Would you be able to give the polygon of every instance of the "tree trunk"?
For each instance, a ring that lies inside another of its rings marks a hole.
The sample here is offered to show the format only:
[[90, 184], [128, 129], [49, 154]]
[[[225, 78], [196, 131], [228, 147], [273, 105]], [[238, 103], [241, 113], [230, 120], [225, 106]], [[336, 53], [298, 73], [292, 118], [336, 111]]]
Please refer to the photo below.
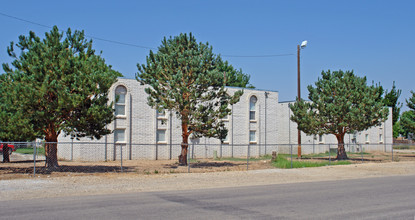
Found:
[[337, 134], [336, 136], [338, 143], [337, 155], [336, 159], [339, 160], [346, 160], [348, 159], [344, 146], [344, 135], [346, 134]]
[[183, 166], [187, 166], [187, 157], [188, 147], [187, 143], [182, 143], [181, 146], [181, 154], [179, 156], [179, 165]]
[[44, 165], [48, 168], [56, 168], [60, 165], [58, 165], [57, 151], [57, 141], [58, 134], [57, 136], [56, 132], [53, 131], [46, 135], [45, 140], [46, 141], [45, 148], [46, 164]]
[[9, 148], [7, 143], [6, 143], [4, 144], [3, 145], [3, 163], [10, 163], [10, 161]]
[[187, 160], [188, 146], [188, 139], [189, 135], [188, 130], [188, 126], [185, 119], [184, 121], [183, 119], [182, 126], [182, 140], [181, 149], [181, 153], [179, 156], [179, 165], [186, 166], [187, 166], [188, 162]]

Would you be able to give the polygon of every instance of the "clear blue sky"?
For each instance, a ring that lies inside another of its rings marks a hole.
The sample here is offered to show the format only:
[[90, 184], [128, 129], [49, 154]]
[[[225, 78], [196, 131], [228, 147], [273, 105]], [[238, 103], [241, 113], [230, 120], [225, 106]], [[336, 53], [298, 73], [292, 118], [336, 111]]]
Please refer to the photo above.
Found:
[[[78, 1], [1, 1], [0, 13], [5, 14], [47, 26], [57, 25], [61, 30], [72, 29], [85, 30], [86, 34], [100, 38], [153, 48], [157, 48], [164, 36], [174, 36], [184, 32], [192, 32], [198, 41], [208, 42], [213, 46], [214, 52], [220, 54], [236, 68], [240, 68], [251, 76], [251, 83], [259, 89], [279, 91], [281, 101], [294, 100], [297, 94], [297, 67], [296, 46], [304, 40], [308, 40], [308, 45], [301, 53], [301, 72], [302, 98], [308, 97], [307, 85], [314, 84], [323, 70], [354, 70], [358, 76], [367, 76], [369, 82], [378, 82], [386, 89], [391, 90], [393, 80], [402, 91], [401, 102], [410, 96], [410, 90], [414, 90], [415, 74], [415, 22], [415, 1], [380, 1], [334, 1], [330, 0], [324, 1], [204, 1], [200, 0], [178, 1]], [[94, 48], [98, 51], [102, 51], [106, 61], [127, 78], [134, 78], [137, 71], [136, 64], [145, 62], [149, 49], [111, 43], [95, 39]], [[11, 41], [17, 42], [19, 35], [27, 35], [31, 29], [42, 38], [49, 28], [0, 15], [0, 63], [11, 61], [5, 50]], [[293, 54], [288, 56], [266, 57], [228, 57], [224, 55], [251, 56]]]

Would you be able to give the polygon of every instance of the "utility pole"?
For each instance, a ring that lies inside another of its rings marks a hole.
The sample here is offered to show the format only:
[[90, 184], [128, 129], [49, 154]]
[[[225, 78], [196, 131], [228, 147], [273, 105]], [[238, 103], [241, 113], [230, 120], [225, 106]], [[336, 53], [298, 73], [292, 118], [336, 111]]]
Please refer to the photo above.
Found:
[[[300, 48], [301, 50], [300, 45], [297, 45], [297, 67], [298, 71], [297, 75], [298, 77], [297, 86], [297, 90], [298, 94], [297, 97], [297, 101], [300, 101], [301, 99], [300, 81]], [[298, 158], [301, 158], [301, 132], [297, 126], [298, 136]]]
[[[306, 47], [307, 43], [307, 41], [303, 41], [301, 44], [301, 46], [299, 45], [297, 45], [297, 60], [298, 76], [298, 80], [297, 84], [298, 88], [297, 87], [298, 92], [297, 101], [299, 101], [301, 100], [300, 79], [300, 50]], [[298, 158], [301, 158], [301, 132], [297, 126], [298, 134]]]

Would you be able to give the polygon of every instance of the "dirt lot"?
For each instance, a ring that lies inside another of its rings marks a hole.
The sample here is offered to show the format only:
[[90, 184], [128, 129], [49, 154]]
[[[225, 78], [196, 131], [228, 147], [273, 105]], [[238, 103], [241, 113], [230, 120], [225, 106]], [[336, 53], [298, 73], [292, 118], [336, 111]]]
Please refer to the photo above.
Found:
[[[33, 177], [33, 161], [28, 160], [24, 161], [0, 164], [0, 200], [24, 199], [63, 196], [86, 195], [150, 191], [177, 190], [207, 188], [244, 186], [314, 181], [375, 177], [393, 175], [415, 175], [415, 152], [401, 152], [395, 154], [395, 162], [391, 162], [391, 155], [381, 153], [365, 155], [363, 164], [360, 157], [352, 158], [352, 165], [329, 166], [314, 168], [288, 169], [277, 169], [271, 166], [270, 160], [262, 160], [250, 161], [248, 172], [246, 161], [236, 161], [194, 160], [190, 167], [190, 174], [187, 167], [177, 166], [176, 161], [168, 160], [151, 161], [147, 160], [133, 161], [123, 161], [123, 173], [121, 173], [120, 161], [94, 163], [61, 161], [59, 170], [49, 171], [43, 168], [44, 162], [39, 162], [36, 171], [36, 177]], [[318, 158], [313, 160], [324, 160], [327, 158]]]
[[[64, 176], [105, 175], [118, 175], [121, 173], [128, 173], [138, 175], [172, 174], [177, 173], [203, 173], [212, 172], [235, 171], [274, 169], [269, 159], [250, 160], [248, 164], [245, 158], [238, 159], [224, 158], [220, 160], [206, 159], [196, 159], [190, 160], [190, 166], [178, 166], [177, 160], [123, 160], [121, 169], [121, 161], [93, 162], [59, 161], [60, 167], [56, 170], [49, 170], [44, 167], [46, 161], [42, 160], [37, 161], [36, 166], [36, 177], [41, 178], [47, 178]], [[12, 163], [0, 163], [0, 180], [26, 178], [33, 177], [34, 169], [33, 156], [14, 153], [11, 158]], [[372, 153], [368, 154], [363, 154], [363, 159], [361, 154], [349, 154], [350, 162], [354, 164], [369, 163], [379, 163], [392, 162], [392, 157], [390, 153]], [[394, 161], [415, 161], [415, 151], [398, 151], [394, 153]], [[306, 154], [301, 161], [328, 161], [328, 157], [307, 158]], [[297, 160], [294, 155], [294, 161]]]

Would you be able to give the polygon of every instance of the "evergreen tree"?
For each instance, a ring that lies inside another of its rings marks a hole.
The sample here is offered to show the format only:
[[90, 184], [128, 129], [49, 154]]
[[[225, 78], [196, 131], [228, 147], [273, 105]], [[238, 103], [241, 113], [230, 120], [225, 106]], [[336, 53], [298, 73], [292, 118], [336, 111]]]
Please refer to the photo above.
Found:
[[36, 138], [36, 134], [33, 129], [33, 127], [30, 123], [30, 120], [25, 112], [23, 112], [18, 103], [20, 93], [24, 92], [19, 84], [12, 81], [10, 75], [6, 74], [2, 74], [0, 77], [0, 139], [3, 143], [3, 162], [10, 162], [8, 142], [31, 141]]
[[223, 61], [223, 60], [219, 58], [218, 68], [220, 72], [225, 73], [226, 73], [226, 86], [230, 86], [244, 88], [256, 88], [251, 84], [249, 83], [250, 77], [248, 74], [243, 74], [242, 69], [236, 70], [232, 65], [227, 62], [229, 61]]
[[344, 72], [340, 70], [332, 72], [330, 70], [326, 72], [322, 71], [322, 78], [315, 83], [315, 87], [308, 85], [310, 103], [309, 101], [300, 100], [289, 106], [293, 113], [291, 120], [297, 123], [299, 129], [309, 135], [315, 135], [332, 134], [336, 136], [338, 143], [337, 160], [347, 159], [347, 155], [344, 148], [344, 137], [346, 133], [352, 133], [356, 131], [362, 131], [379, 124], [387, 119], [388, 109], [384, 105], [382, 99], [382, 87], [373, 85], [371, 86], [366, 86], [366, 77], [361, 78], [353, 74], [353, 70]]
[[[399, 89], [397, 90], [395, 85], [395, 81], [394, 80], [392, 88], [390, 92], [386, 91], [384, 99], [384, 104], [389, 107], [392, 107], [392, 120], [394, 132], [393, 133], [393, 137], [397, 138], [399, 131], [399, 127], [394, 125], [398, 122], [398, 121], [400, 114], [400, 110], [402, 106], [402, 103], [398, 102], [398, 100], [400, 96], [402, 91]], [[396, 132], [395, 129], [398, 129]]]
[[237, 91], [233, 95], [229, 95], [225, 87], [226, 83], [227, 73], [222, 71], [219, 67], [222, 62], [220, 58], [212, 53], [212, 48], [208, 44], [198, 43], [193, 35], [182, 34], [168, 39], [164, 38], [161, 45], [158, 49], [157, 53], [150, 52], [146, 60], [146, 64], [137, 65], [139, 73], [135, 77], [143, 84], [150, 85], [144, 90], [149, 94], [148, 99], [148, 104], [152, 107], [162, 110], [169, 110], [173, 111], [181, 122], [182, 132], [182, 138], [181, 153], [179, 157], [179, 161], [181, 165], [187, 165], [188, 136], [192, 134], [196, 136], [215, 137], [223, 141], [227, 134], [227, 130], [222, 120], [220, 120], [231, 113], [229, 105], [236, 103], [242, 94], [242, 91]]
[[[66, 32], [66, 38], [55, 25], [50, 32], [45, 34], [45, 39], [39, 38], [34, 32], [30, 32], [28, 36], [21, 35], [17, 44], [11, 43], [8, 49], [8, 55], [14, 59], [11, 64], [14, 68], [7, 64], [3, 64], [4, 71], [11, 76], [12, 80], [18, 84], [23, 92], [19, 93], [17, 103], [20, 111], [24, 112], [26, 116], [30, 118], [30, 122], [35, 132], [40, 133], [47, 143], [45, 147], [46, 163], [47, 167], [57, 167], [57, 145], [58, 137], [62, 131], [67, 134], [74, 134], [75, 138], [84, 137], [99, 138], [104, 135], [109, 134], [110, 130], [106, 129], [105, 125], [111, 122], [114, 118], [112, 104], [108, 105], [108, 91], [111, 86], [121, 74], [111, 69], [100, 55], [96, 55], [92, 47], [92, 42], [85, 39], [83, 31], [76, 31], [72, 32], [70, 28]], [[19, 55], [16, 54], [15, 45], [18, 49]]]
[[415, 134], [415, 92], [411, 91], [412, 95], [410, 99], [405, 101], [407, 102], [407, 106], [411, 109], [409, 111], [405, 111], [402, 115], [401, 118], [400, 123], [404, 132], [404, 135], [407, 136], [409, 132]]

